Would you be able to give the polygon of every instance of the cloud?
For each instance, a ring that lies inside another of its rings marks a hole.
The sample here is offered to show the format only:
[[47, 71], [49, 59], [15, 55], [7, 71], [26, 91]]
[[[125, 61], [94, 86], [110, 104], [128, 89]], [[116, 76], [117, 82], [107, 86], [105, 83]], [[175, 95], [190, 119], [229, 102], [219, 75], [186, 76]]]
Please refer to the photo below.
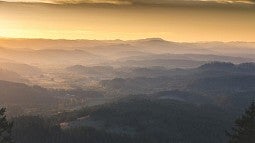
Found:
[[43, 3], [62, 4], [87, 4], [109, 4], [122, 5], [141, 4], [146, 4], [151, 5], [149, 4], [164, 5], [176, 3], [187, 3], [198, 2], [202, 3], [209, 2], [233, 4], [255, 4], [255, 0], [5, 0], [3, 1], [10, 2], [28, 2], [39, 3]]
[[225, 3], [242, 3], [251, 4], [255, 3], [255, 0], [48, 0], [54, 3], [60, 3], [58, 4], [65, 3], [72, 3], [76, 4], [81, 3], [97, 3], [116, 4], [137, 4], [135, 3], [144, 4], [156, 4], [158, 5], [178, 3], [189, 2], [208, 2]]
[[67, 3], [74, 4], [84, 3], [95, 4], [114, 4], [118, 5], [127, 4], [132, 4], [133, 2], [129, 0], [51, 0], [52, 3], [61, 4], [67, 4], [65, 3], [69, 4]]
[[255, 0], [217, 0], [218, 3], [238, 3], [251, 4], [255, 4]]

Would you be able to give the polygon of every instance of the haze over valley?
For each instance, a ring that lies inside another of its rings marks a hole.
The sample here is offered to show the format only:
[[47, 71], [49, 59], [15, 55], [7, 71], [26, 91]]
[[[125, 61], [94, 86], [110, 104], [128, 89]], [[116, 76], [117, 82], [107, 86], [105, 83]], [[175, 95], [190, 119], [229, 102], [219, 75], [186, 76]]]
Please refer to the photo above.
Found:
[[0, 0], [0, 143], [255, 143], [255, 33], [254, 29], [255, 21], [255, 0], [249, 0], [82, 0]]

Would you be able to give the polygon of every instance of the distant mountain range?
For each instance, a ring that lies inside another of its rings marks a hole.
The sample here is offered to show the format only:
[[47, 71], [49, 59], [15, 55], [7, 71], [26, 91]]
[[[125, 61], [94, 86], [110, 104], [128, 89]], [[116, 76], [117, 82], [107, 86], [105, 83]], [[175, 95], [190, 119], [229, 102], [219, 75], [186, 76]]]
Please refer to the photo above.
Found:
[[[179, 68], [185, 68], [191, 65], [190, 67], [198, 66], [208, 61], [217, 61], [238, 63], [249, 62], [254, 62], [255, 47], [255, 43], [235, 42], [215, 42], [193, 43], [182, 43], [166, 41], [159, 38], [152, 38], [148, 39], [126, 41], [118, 40], [108, 40], [103, 41], [97, 40], [59, 40], [37, 39], [0, 39], [0, 52], [2, 59], [12, 59], [13, 61], [17, 61], [21, 63], [37, 65], [62, 65], [71, 66], [76, 64], [121, 66], [125, 65], [132, 66], [144, 65], [147, 66], [154, 66], [161, 63], [161, 65], [168, 63], [167, 67], [176, 67], [176, 65], [180, 64]], [[181, 63], [174, 62], [179, 60]]]

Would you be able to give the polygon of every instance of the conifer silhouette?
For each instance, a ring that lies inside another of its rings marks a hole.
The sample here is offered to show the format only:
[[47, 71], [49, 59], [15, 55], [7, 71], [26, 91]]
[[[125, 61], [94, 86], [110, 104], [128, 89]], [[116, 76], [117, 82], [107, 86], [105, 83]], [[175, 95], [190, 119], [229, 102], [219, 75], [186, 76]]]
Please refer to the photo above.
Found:
[[255, 143], [255, 102], [253, 101], [248, 109], [246, 109], [245, 114], [240, 118], [235, 121], [235, 124], [233, 128], [232, 129], [231, 133], [227, 133], [227, 134], [230, 138], [229, 143]]

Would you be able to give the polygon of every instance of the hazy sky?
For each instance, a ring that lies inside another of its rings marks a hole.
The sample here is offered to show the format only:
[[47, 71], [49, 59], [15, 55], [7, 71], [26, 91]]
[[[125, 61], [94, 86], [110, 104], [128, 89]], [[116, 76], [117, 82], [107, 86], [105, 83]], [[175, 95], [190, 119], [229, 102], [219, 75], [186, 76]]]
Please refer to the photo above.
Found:
[[243, 0], [235, 0], [231, 1], [223, 0], [203, 1], [193, 0], [180, 0], [176, 1], [172, 0], [5, 0], [0, 3], [0, 37], [23, 38], [39, 38], [62, 39], [121, 39], [126, 40], [153, 37], [158, 37], [173, 41], [255, 41], [255, 1]]

